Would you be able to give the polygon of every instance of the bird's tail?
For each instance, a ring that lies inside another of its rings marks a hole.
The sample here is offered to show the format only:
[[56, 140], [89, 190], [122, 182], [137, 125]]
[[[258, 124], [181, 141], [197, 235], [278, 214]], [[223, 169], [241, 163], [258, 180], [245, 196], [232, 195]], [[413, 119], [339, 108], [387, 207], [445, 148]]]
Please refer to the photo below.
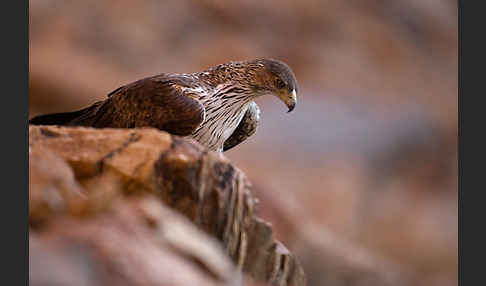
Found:
[[57, 113], [42, 115], [34, 117], [29, 120], [29, 124], [36, 125], [86, 125], [82, 123], [87, 123], [87, 120], [92, 117], [96, 112], [96, 108], [102, 103], [98, 102], [88, 107], [80, 110], [71, 112]]

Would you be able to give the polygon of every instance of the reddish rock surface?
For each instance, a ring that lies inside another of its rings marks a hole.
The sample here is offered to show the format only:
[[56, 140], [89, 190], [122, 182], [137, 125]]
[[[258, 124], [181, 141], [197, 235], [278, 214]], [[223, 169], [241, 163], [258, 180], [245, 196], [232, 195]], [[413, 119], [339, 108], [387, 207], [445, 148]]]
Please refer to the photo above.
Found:
[[[274, 238], [273, 232], [266, 222], [255, 216], [256, 199], [251, 195], [249, 180], [218, 153], [209, 152], [193, 141], [182, 139], [154, 129], [114, 129], [68, 128], [36, 126], [29, 128], [30, 182], [29, 194], [31, 235], [30, 275], [32, 286], [61, 282], [65, 285], [78, 285], [92, 279], [99, 285], [241, 285], [240, 270], [256, 281], [279, 285], [299, 286], [306, 285], [305, 275], [296, 257]], [[57, 270], [56, 263], [66, 264], [63, 271]], [[43, 265], [42, 261], [50, 257], [55, 262]], [[69, 272], [75, 275], [69, 284]], [[198, 226], [198, 230], [190, 222]]]

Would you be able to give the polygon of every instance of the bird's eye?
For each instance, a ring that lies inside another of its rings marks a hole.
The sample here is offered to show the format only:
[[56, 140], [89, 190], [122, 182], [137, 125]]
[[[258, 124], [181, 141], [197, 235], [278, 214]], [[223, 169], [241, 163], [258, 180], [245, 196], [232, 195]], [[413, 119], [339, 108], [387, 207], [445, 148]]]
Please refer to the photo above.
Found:
[[275, 84], [277, 88], [282, 89], [286, 86], [285, 82], [283, 81], [279, 78], [277, 78]]

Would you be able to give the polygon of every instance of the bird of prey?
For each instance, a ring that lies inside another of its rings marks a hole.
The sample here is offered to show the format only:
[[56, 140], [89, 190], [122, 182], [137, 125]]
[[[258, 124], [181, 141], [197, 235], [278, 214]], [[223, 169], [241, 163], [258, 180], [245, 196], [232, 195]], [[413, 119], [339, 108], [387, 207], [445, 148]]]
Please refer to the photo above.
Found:
[[296, 104], [297, 83], [294, 74], [288, 65], [280, 61], [272, 59], [257, 59], [249, 61], [232, 62], [221, 64], [203, 71], [190, 74], [161, 74], [136, 81], [121, 87], [109, 93], [107, 99], [97, 102], [86, 108], [72, 112], [49, 114], [35, 117], [30, 120], [30, 124], [43, 125], [85, 126], [99, 128], [119, 128], [154, 127], [176, 135], [193, 138], [208, 149], [220, 152], [227, 151], [242, 142], [255, 133], [261, 112], [254, 99], [267, 94], [275, 95], [287, 105], [289, 112], [293, 110]]

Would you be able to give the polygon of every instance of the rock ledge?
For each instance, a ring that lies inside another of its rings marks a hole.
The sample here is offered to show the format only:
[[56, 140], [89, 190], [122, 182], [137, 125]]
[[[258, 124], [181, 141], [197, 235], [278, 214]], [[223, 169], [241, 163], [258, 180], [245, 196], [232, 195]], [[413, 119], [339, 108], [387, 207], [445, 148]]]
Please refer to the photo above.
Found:
[[[113, 283], [127, 285], [242, 285], [240, 270], [255, 281], [279, 285], [306, 285], [304, 272], [296, 259], [280, 242], [275, 240], [270, 225], [255, 215], [256, 199], [252, 196], [250, 183], [244, 174], [236, 168], [222, 155], [207, 151], [197, 143], [150, 128], [132, 129], [99, 129], [75, 127], [29, 126], [29, 146], [30, 276], [32, 285], [55, 283], [62, 285], [100, 285]], [[41, 263], [45, 258], [49, 258], [50, 263]], [[61, 274], [58, 265], [63, 265]]]

